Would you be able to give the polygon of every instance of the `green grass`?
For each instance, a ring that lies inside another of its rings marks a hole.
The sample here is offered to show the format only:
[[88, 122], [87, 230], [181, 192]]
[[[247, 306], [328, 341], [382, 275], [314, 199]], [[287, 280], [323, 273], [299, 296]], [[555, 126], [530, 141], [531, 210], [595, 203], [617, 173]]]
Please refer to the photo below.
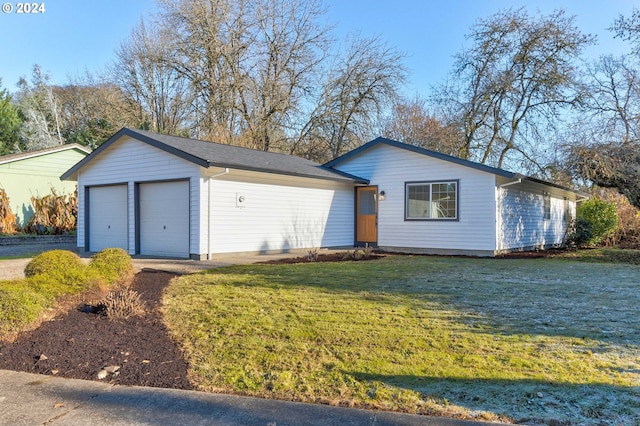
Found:
[[533, 419], [571, 421], [577, 424], [640, 423], [640, 325], [637, 320], [640, 303], [640, 268], [634, 265], [602, 264], [554, 259], [470, 259], [410, 256], [392, 256], [371, 262], [317, 263], [290, 265], [254, 265], [219, 269], [174, 280], [165, 295], [166, 320], [172, 333], [181, 341], [190, 362], [193, 379], [201, 390], [228, 392], [283, 399], [485, 419]]

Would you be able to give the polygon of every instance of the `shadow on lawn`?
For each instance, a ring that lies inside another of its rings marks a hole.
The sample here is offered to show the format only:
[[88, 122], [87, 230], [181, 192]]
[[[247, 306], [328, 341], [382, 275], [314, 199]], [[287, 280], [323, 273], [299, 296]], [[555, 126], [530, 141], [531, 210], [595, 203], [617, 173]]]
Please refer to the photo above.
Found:
[[595, 352], [607, 349], [597, 347], [602, 343], [640, 348], [640, 325], [637, 321], [637, 307], [640, 303], [640, 286], [637, 282], [638, 268], [633, 266], [599, 265], [543, 259], [463, 259], [402, 256], [373, 262], [308, 263], [293, 265], [255, 265], [217, 269], [208, 273], [228, 275], [251, 274], [251, 280], [239, 277], [237, 284], [277, 288], [318, 288], [325, 292], [339, 293], [346, 298], [362, 298], [388, 304], [398, 303], [398, 298], [405, 298], [401, 302], [417, 312], [421, 310], [436, 310], [449, 320], [465, 324], [473, 332], [506, 335], [532, 335], [568, 337], [584, 340], [585, 348]]
[[475, 412], [484, 411], [511, 418], [519, 423], [538, 420], [548, 424], [569, 421], [573, 424], [604, 424], [608, 421], [616, 421], [616, 424], [640, 424], [640, 387], [625, 387], [597, 384], [560, 384], [537, 380], [449, 379], [429, 377], [398, 375], [393, 376], [355, 372], [348, 373], [358, 380], [373, 383], [379, 382], [385, 385], [420, 392], [424, 398], [430, 398], [442, 404], [453, 404]]

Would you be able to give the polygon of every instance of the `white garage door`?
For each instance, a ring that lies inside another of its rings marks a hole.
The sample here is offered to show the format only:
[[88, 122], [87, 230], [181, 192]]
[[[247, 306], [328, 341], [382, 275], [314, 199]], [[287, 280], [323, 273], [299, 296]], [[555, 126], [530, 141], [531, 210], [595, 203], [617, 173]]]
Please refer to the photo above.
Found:
[[189, 181], [184, 181], [140, 184], [139, 188], [140, 222], [140, 254], [147, 255], [173, 257], [189, 257]]
[[89, 251], [96, 252], [100, 251], [106, 248], [115, 247], [127, 250], [128, 246], [127, 217], [127, 185], [114, 185], [116, 186], [93, 187], [89, 188], [89, 210], [88, 214], [89, 232]]

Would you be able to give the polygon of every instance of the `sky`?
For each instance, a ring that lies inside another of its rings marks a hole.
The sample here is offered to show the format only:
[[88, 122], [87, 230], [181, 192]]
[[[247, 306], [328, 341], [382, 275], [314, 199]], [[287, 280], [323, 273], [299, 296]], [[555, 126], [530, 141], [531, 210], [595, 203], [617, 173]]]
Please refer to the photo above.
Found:
[[[405, 64], [409, 71], [409, 81], [404, 89], [405, 95], [427, 94], [430, 87], [441, 83], [451, 70], [455, 55], [469, 44], [465, 38], [474, 23], [504, 9], [525, 7], [530, 14], [542, 13], [547, 14], [559, 8], [565, 9], [568, 15], [575, 15], [578, 28], [585, 33], [597, 36], [599, 44], [588, 50], [585, 57], [594, 59], [603, 54], [623, 54], [629, 47], [607, 30], [619, 14], [630, 16], [635, 3], [631, 0], [354, 0], [327, 0], [328, 10], [327, 21], [335, 26], [335, 34], [338, 40], [353, 32], [365, 36], [377, 36], [406, 55]], [[63, 84], [87, 71], [94, 73], [103, 70], [113, 62], [115, 49], [128, 37], [131, 29], [139, 23], [141, 18], [150, 16], [157, 11], [154, 0], [47, 0], [36, 3], [44, 6], [44, 12], [35, 14], [17, 14], [18, 2], [3, 0], [0, 16], [0, 76], [3, 88], [15, 93], [19, 77], [30, 77], [33, 65], [37, 64], [51, 76], [52, 84]], [[5, 8], [12, 10], [5, 14]]]

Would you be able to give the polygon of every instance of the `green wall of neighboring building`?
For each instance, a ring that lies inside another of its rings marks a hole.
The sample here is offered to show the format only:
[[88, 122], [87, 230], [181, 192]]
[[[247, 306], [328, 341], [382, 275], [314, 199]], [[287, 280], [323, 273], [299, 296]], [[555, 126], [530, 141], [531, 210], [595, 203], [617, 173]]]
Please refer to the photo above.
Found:
[[73, 194], [77, 186], [76, 182], [68, 181], [61, 181], [59, 177], [76, 163], [84, 158], [87, 154], [77, 149], [69, 149], [63, 151], [48, 153], [29, 158], [19, 159], [0, 165], [0, 188], [4, 189], [9, 198], [12, 211], [17, 217], [18, 225], [24, 226], [33, 213], [31, 197], [42, 197], [51, 193], [51, 188], [55, 188], [57, 194]]

